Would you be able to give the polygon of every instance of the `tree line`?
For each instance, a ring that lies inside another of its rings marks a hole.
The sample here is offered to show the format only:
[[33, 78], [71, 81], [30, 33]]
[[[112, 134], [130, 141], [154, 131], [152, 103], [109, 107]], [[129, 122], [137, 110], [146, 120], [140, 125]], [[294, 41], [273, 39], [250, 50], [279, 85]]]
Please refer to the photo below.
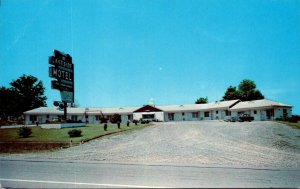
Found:
[[[256, 87], [256, 85], [254, 81], [247, 79], [242, 80], [240, 83], [237, 87], [235, 86], [230, 85], [225, 92], [224, 96], [222, 97], [221, 101], [232, 100], [240, 99], [242, 101], [247, 101], [264, 99], [264, 97], [260, 91]], [[208, 103], [208, 98], [206, 97], [199, 97], [195, 102], [195, 104], [203, 104]]]

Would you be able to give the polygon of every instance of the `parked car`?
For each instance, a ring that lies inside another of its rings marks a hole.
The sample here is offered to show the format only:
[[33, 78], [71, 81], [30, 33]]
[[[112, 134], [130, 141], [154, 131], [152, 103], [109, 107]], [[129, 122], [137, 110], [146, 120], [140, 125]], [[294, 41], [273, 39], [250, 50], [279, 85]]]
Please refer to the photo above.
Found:
[[244, 114], [240, 116], [239, 119], [240, 122], [249, 121], [250, 122], [254, 120], [254, 117], [253, 117], [248, 114]]
[[234, 122], [238, 121], [238, 118], [236, 117], [232, 117], [228, 119], [223, 120], [226, 122]]

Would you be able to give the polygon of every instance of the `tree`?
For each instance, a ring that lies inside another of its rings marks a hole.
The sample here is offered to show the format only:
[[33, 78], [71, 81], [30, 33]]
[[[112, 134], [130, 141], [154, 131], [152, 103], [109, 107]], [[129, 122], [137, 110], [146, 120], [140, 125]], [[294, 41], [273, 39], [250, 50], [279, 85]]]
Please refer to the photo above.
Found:
[[16, 80], [10, 83], [11, 87], [7, 89], [8, 88], [2, 87], [0, 89], [0, 115], [3, 119], [8, 116], [13, 116], [18, 117], [24, 113], [22, 112], [32, 109], [44, 106], [47, 106], [46, 101], [47, 97], [44, 95], [45, 89], [42, 83], [42, 81], [38, 81], [36, 77], [29, 75], [24, 75]]
[[240, 100], [245, 101], [255, 100], [264, 99], [264, 97], [258, 89], [256, 89], [256, 85], [253, 80], [245, 79], [239, 84], [238, 88], [241, 94], [240, 99]]
[[122, 120], [121, 119], [121, 115], [119, 114], [113, 114], [110, 120], [111, 123], [116, 123], [118, 125], [118, 129], [120, 129], [120, 124]]
[[106, 116], [101, 115], [100, 118], [100, 123], [107, 123], [108, 122], [108, 118], [104, 117]]
[[203, 98], [205, 97], [202, 97], [198, 98], [195, 102], [195, 104], [204, 104], [208, 103], [208, 98], [207, 97]]
[[0, 90], [0, 119], [5, 120], [9, 119], [8, 118], [8, 116], [16, 116], [16, 112], [15, 111], [17, 107], [17, 104], [15, 103], [18, 98], [17, 93], [9, 88], [1, 87]]
[[239, 91], [238, 91], [236, 87], [232, 86], [229, 86], [226, 91], [224, 96], [223, 97], [222, 101], [223, 99], [223, 101], [226, 100], [233, 100], [240, 99], [241, 96]]
[[248, 79], [244, 79], [239, 85], [238, 88], [237, 88], [233, 86], [229, 86], [226, 91], [224, 95], [222, 100], [232, 100], [239, 99], [243, 101], [246, 101], [263, 99], [264, 97], [261, 92], [257, 89], [256, 90], [256, 85], [254, 81]]
[[121, 121], [121, 115], [119, 114], [113, 114], [111, 117], [110, 122], [113, 123], [120, 123]]

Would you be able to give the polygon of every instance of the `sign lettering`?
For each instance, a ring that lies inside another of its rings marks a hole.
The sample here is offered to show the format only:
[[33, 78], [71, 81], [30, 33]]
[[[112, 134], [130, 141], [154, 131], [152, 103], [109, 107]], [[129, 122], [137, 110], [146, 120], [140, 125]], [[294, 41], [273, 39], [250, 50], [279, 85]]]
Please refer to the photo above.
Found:
[[51, 85], [52, 89], [56, 89], [60, 91], [61, 95], [62, 101], [72, 103], [74, 102], [74, 65], [72, 62], [72, 58], [70, 55], [62, 53], [56, 50], [54, 50], [54, 56], [50, 56], [49, 59], [49, 64], [54, 66], [49, 66], [49, 77], [54, 78], [56, 79], [51, 81]]
[[53, 56], [50, 56], [49, 60], [49, 64], [51, 64], [55, 66], [59, 66], [70, 69], [71, 71], [73, 68], [73, 64], [64, 60], [59, 59]]
[[70, 72], [63, 70], [60, 69], [55, 67], [50, 67], [49, 70], [49, 76], [53, 78], [66, 80], [67, 81], [73, 82], [73, 72]]

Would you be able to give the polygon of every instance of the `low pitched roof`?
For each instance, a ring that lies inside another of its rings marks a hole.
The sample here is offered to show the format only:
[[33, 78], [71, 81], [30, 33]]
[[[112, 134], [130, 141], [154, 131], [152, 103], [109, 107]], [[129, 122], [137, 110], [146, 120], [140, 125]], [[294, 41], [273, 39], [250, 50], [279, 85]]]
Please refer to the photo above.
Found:
[[137, 109], [141, 107], [120, 107], [118, 108], [86, 108], [86, 111], [88, 115], [95, 115], [95, 114], [97, 115], [102, 112], [104, 114], [115, 114], [113, 113], [122, 114], [130, 114]]
[[[74, 114], [82, 114], [87, 113], [87, 115], [97, 115], [101, 114], [101, 111], [104, 114], [112, 114], [116, 113], [121, 114], [129, 114], [133, 112], [135, 110], [139, 108], [140, 107], [132, 107], [108, 108], [78, 108], [68, 107], [67, 109], [67, 113]], [[40, 107], [38, 108], [24, 112], [24, 114], [39, 115], [47, 115], [45, 114], [54, 115], [63, 115], [64, 112], [58, 109], [58, 107]]]
[[171, 112], [190, 111], [197, 111], [206, 110], [223, 109], [227, 109], [231, 107], [233, 105], [240, 101], [241, 100], [231, 100], [227, 101], [219, 101], [211, 103], [203, 104], [195, 104], [179, 105], [161, 106], [155, 106], [158, 108], [166, 112]]
[[[155, 109], [160, 111], [161, 110], [167, 112], [171, 112], [192, 111], [210, 110], [217, 109], [227, 109], [238, 102], [240, 101], [238, 100], [232, 100], [228, 101], [223, 101], [204, 104], [187, 104], [181, 105], [159, 106], [155, 106], [153, 110]], [[112, 114], [116, 113], [121, 114], [131, 114], [136, 111], [141, 110], [145, 107], [149, 107], [150, 105], [149, 106], [139, 107], [131, 107], [109, 108], [74, 108], [68, 107], [67, 109], [67, 113], [78, 115], [82, 114], [93, 115], [100, 115], [101, 113], [106, 114]], [[24, 114], [39, 115], [63, 115], [63, 111], [59, 110], [58, 107], [42, 107], [24, 112]]]
[[262, 100], [258, 100], [248, 101], [240, 102], [231, 108], [229, 109], [232, 110], [236, 110], [251, 109], [256, 108], [273, 107], [292, 107], [291, 105], [285, 104], [278, 102], [267, 99], [260, 99]]
[[[43, 115], [47, 114], [51, 115], [55, 114], [56, 115], [63, 115], [64, 112], [58, 109], [58, 107], [41, 107], [34, 109], [24, 112], [24, 114], [34, 114], [39, 115], [43, 114]], [[85, 108], [69, 108], [71, 107], [67, 108], [67, 112], [73, 114], [83, 114], [85, 112]]]

